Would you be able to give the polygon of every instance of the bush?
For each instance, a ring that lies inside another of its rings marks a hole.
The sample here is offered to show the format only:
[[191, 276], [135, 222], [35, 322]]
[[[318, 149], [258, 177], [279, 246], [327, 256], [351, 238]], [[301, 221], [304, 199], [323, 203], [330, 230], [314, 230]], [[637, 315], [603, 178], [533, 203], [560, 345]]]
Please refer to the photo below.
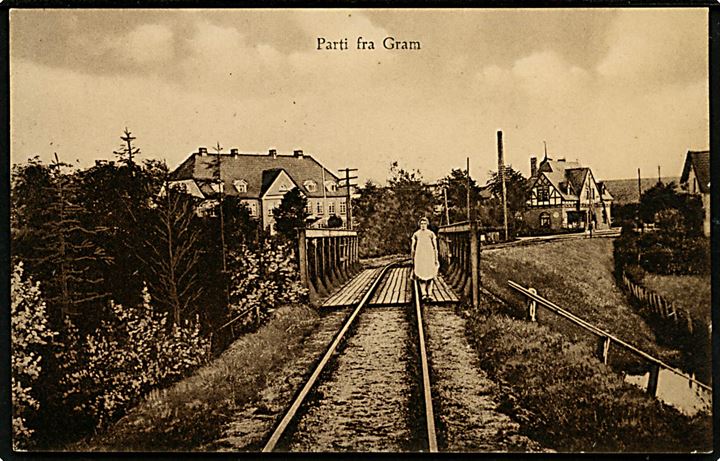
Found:
[[78, 414], [91, 417], [98, 428], [102, 427], [122, 414], [151, 389], [163, 386], [184, 376], [207, 360], [209, 343], [200, 334], [198, 322], [167, 326], [168, 315], [158, 313], [150, 303], [150, 297], [146, 288], [143, 293], [143, 304], [126, 309], [117, 303], [110, 306], [115, 317], [82, 340], [74, 333], [72, 324], [68, 324], [70, 343], [63, 355], [67, 361], [67, 372], [63, 380], [65, 388], [64, 397]]
[[281, 244], [272, 246], [267, 240], [256, 252], [243, 245], [238, 251], [231, 253], [232, 265], [234, 269], [232, 274], [230, 294], [231, 304], [231, 315], [236, 315], [252, 309], [256, 312], [255, 318], [258, 322], [266, 318], [273, 308], [280, 305], [298, 303], [306, 296], [307, 291], [300, 283], [297, 276], [298, 272], [292, 249], [292, 244]]
[[711, 449], [711, 417], [705, 413], [690, 418], [652, 398], [639, 389], [625, 382], [594, 357], [591, 347], [583, 343], [574, 343], [538, 324], [496, 316], [492, 317], [474, 317], [469, 323], [470, 335], [475, 338], [482, 368], [505, 388], [501, 408], [519, 421], [525, 434], [545, 445], [563, 451], [686, 451]]
[[56, 334], [48, 326], [45, 303], [42, 299], [39, 284], [34, 284], [30, 278], [23, 280], [23, 265], [19, 262], [13, 269], [11, 284], [11, 310], [10, 314], [12, 334], [11, 359], [11, 383], [13, 412], [12, 416], [13, 446], [15, 450], [31, 447], [31, 440], [34, 430], [27, 425], [28, 420], [34, 418], [40, 407], [33, 388], [42, 371], [41, 362], [47, 346]]

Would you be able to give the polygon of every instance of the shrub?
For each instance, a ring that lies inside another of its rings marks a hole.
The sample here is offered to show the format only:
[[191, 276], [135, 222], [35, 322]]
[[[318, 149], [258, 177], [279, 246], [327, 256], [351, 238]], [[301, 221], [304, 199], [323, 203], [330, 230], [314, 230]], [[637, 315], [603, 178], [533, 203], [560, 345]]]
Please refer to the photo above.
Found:
[[291, 244], [282, 244], [271, 246], [270, 242], [266, 242], [256, 252], [243, 245], [238, 251], [231, 253], [234, 268], [231, 280], [230, 298], [231, 302], [231, 315], [237, 315], [249, 310], [255, 310], [257, 322], [265, 319], [273, 308], [280, 305], [297, 303], [307, 295], [306, 289], [301, 286], [297, 276], [298, 271], [294, 258]]
[[73, 326], [68, 324], [70, 342], [65, 351], [75, 351], [74, 355], [64, 354], [68, 361], [66, 374], [62, 382], [66, 389], [63, 397], [72, 403], [72, 409], [80, 414], [89, 415], [98, 427], [102, 427], [119, 416], [151, 389], [166, 385], [193, 370], [206, 361], [209, 342], [200, 335], [198, 322], [186, 322], [181, 326], [167, 327], [167, 314], [158, 313], [150, 303], [150, 297], [145, 287], [142, 305], [126, 308], [118, 304], [111, 305], [114, 318], [110, 321], [103, 322], [102, 326], [82, 340], [73, 331]]
[[36, 397], [33, 387], [40, 376], [42, 369], [41, 364], [45, 347], [52, 341], [55, 334], [48, 326], [45, 303], [42, 299], [39, 284], [34, 284], [31, 278], [23, 279], [23, 265], [19, 262], [13, 269], [11, 284], [11, 323], [12, 335], [11, 358], [11, 383], [13, 412], [12, 417], [13, 449], [27, 449], [31, 444], [31, 440], [34, 430], [27, 426], [27, 422], [41, 407]]

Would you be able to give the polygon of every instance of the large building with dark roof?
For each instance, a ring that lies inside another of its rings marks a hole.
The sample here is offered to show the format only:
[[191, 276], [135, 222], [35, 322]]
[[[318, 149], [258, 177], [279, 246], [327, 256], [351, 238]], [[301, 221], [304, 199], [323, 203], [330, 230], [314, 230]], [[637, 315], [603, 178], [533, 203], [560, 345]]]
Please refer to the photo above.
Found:
[[546, 157], [538, 165], [536, 157], [531, 157], [531, 176], [528, 181], [529, 191], [523, 219], [529, 228], [550, 230], [573, 229], [589, 229], [591, 224], [594, 229], [605, 229], [610, 227], [613, 197], [603, 183], [596, 180], [590, 168], [582, 167], [578, 162], [566, 161], [563, 157], [556, 160]]
[[267, 154], [241, 153], [236, 149], [231, 149], [229, 153], [208, 153], [206, 148], [201, 147], [171, 173], [171, 184], [182, 185], [185, 191], [198, 198], [210, 201], [215, 199], [221, 191], [228, 196], [237, 196], [249, 209], [252, 216], [261, 221], [263, 227], [274, 233], [274, 219], [272, 210], [278, 206], [286, 193], [296, 187], [308, 200], [307, 211], [314, 226], [325, 226], [328, 218], [334, 215], [341, 217], [345, 225], [347, 189], [339, 184], [339, 178], [315, 159], [301, 150], [295, 150], [292, 154], [281, 155], [274, 149], [270, 149]]
[[687, 152], [685, 161], [680, 179], [681, 188], [688, 193], [699, 195], [702, 199], [705, 214], [703, 226], [704, 234], [709, 237], [711, 220], [710, 211], [710, 151], [689, 151]]

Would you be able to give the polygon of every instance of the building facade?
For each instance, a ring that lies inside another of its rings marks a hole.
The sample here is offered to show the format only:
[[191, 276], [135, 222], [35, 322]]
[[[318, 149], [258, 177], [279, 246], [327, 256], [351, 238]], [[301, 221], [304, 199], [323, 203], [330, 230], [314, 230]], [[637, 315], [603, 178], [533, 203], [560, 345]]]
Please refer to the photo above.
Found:
[[530, 229], [554, 231], [566, 229], [588, 230], [592, 225], [592, 229], [605, 229], [610, 228], [612, 196], [603, 183], [596, 180], [590, 168], [580, 166], [578, 162], [569, 162], [562, 158], [555, 160], [545, 157], [538, 166], [536, 157], [531, 157], [531, 176], [528, 182], [528, 191], [525, 211], [522, 218]]
[[703, 231], [705, 236], [710, 237], [711, 217], [710, 210], [711, 206], [710, 201], [710, 151], [687, 151], [686, 158], [680, 180], [681, 189], [691, 194], [697, 195], [701, 197], [705, 214], [703, 224]]
[[193, 153], [170, 174], [170, 184], [181, 185], [187, 193], [204, 200], [204, 204], [211, 204], [221, 192], [227, 196], [236, 196], [247, 206], [252, 217], [260, 221], [264, 229], [274, 233], [275, 222], [273, 212], [280, 204], [286, 193], [297, 187], [307, 200], [307, 212], [313, 227], [325, 227], [329, 218], [334, 215], [340, 217], [346, 227], [347, 188], [339, 184], [340, 179], [310, 155], [306, 155], [302, 150], [296, 150], [290, 155], [281, 155], [274, 149], [270, 149], [267, 154], [239, 153], [237, 149], [231, 149], [229, 153], [208, 153], [206, 148], [200, 147], [197, 152]]

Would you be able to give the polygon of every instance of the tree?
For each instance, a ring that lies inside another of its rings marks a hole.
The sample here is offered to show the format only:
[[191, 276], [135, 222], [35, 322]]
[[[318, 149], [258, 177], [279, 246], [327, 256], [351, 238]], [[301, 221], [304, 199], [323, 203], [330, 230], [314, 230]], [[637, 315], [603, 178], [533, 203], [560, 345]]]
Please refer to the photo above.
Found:
[[437, 221], [434, 215], [434, 198], [431, 191], [422, 181], [422, 177], [418, 171], [402, 169], [396, 161], [391, 166], [387, 188], [382, 188], [370, 182], [358, 190], [360, 197], [354, 201], [354, 215], [357, 220], [360, 245], [363, 256], [373, 256], [397, 253], [408, 253], [411, 234], [417, 229], [417, 221], [422, 215]]
[[285, 194], [279, 206], [273, 210], [273, 214], [275, 221], [275, 228], [280, 236], [288, 241], [292, 241], [296, 239], [296, 228], [305, 228], [305, 221], [308, 216], [306, 211], [307, 199], [298, 188], [294, 188]]
[[327, 227], [330, 228], [339, 228], [343, 226], [343, 222], [342, 218], [334, 214], [328, 218]]
[[149, 270], [148, 285], [157, 304], [172, 314], [173, 324], [181, 325], [181, 315], [186, 318], [197, 310], [196, 303], [203, 292], [198, 280], [200, 256], [199, 235], [201, 230], [195, 221], [194, 203], [190, 196], [172, 187], [168, 183], [163, 195], [157, 198], [155, 212], [149, 224], [149, 232], [145, 240], [145, 251], [138, 256]]
[[[512, 229], [516, 229], [520, 225], [520, 221], [519, 217], [525, 209], [527, 197], [527, 189], [528, 185], [527, 180], [521, 173], [510, 166], [505, 166], [504, 171], [504, 177], [505, 181], [508, 219], [508, 226]], [[503, 225], [502, 184], [498, 172], [493, 171], [487, 184], [493, 195], [493, 200], [488, 202], [487, 205], [492, 210], [488, 213], [495, 225]]]
[[[640, 200], [639, 213], [642, 222], [649, 222], [664, 221], [665, 227], [673, 227], [675, 232], [681, 232], [689, 235], [698, 236], [702, 234], [702, 230], [704, 215], [703, 205], [699, 197], [677, 191], [677, 185], [673, 182], [666, 184], [659, 181], [657, 184], [643, 193]], [[677, 213], [671, 213], [667, 211], [676, 209]]]
[[[448, 211], [450, 222], [456, 222], [467, 221], [467, 206], [468, 176], [467, 171], [459, 169], [452, 169], [449, 175], [438, 181], [438, 185], [446, 190], [447, 197]], [[477, 216], [478, 209], [479, 187], [474, 179], [470, 178], [470, 203], [473, 211], [473, 215]], [[441, 191], [437, 198], [437, 202], [443, 209], [443, 217], [444, 215], [444, 196]]]
[[79, 203], [77, 177], [63, 170], [68, 166], [58, 161], [56, 155], [56, 161], [51, 165], [45, 165], [35, 159], [26, 165], [15, 166], [13, 170], [13, 193], [15, 210], [13, 236], [14, 257], [25, 262], [29, 274], [42, 285], [49, 311], [49, 320], [53, 328], [60, 329], [66, 316], [75, 314], [84, 326], [97, 321], [102, 312], [102, 304], [108, 293], [103, 287], [102, 269], [110, 264], [112, 258], [94, 242], [107, 230], [87, 220], [88, 210]]

